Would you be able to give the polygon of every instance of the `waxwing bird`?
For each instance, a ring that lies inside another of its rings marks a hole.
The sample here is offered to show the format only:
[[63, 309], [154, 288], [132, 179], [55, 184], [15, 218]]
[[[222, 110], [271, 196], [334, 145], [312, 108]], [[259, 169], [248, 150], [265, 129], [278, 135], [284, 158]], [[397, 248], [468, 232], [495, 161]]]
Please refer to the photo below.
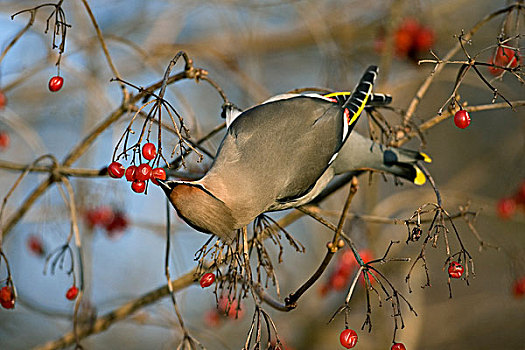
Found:
[[227, 131], [211, 167], [204, 177], [196, 181], [159, 181], [163, 189], [180, 217], [191, 226], [200, 231], [213, 234], [228, 241], [235, 237], [235, 231], [247, 225], [264, 212], [281, 210], [303, 205], [314, 199], [327, 185], [335, 175], [361, 169], [372, 169], [390, 173], [418, 184], [425, 183], [425, 177], [415, 165], [418, 160], [431, 161], [425, 154], [409, 150], [382, 146], [352, 131], [364, 107], [388, 104], [391, 100], [391, 96], [371, 93], [378, 69], [372, 65], [366, 71], [354, 91], [326, 94], [286, 94], [276, 96], [243, 112], [232, 108], [226, 112]]

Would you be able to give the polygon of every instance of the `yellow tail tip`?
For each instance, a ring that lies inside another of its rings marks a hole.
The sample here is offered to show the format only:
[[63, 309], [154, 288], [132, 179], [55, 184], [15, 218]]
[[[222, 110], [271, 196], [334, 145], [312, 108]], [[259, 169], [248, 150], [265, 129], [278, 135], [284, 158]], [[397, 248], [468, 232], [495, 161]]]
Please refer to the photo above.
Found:
[[417, 167], [415, 167], [416, 171], [416, 176], [413, 182], [417, 185], [421, 185], [425, 184], [426, 180], [426, 178], [423, 172]]
[[424, 162], [429, 163], [433, 162], [432, 161], [432, 160], [426, 153], [420, 152], [420, 155], [423, 156], [424, 160], [423, 158]]

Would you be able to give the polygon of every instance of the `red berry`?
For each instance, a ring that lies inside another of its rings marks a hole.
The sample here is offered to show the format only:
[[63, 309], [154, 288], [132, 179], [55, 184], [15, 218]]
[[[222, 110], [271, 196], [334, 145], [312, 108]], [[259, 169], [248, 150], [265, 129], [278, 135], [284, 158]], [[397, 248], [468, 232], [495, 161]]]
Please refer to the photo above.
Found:
[[14, 308], [15, 303], [15, 299], [14, 295], [13, 290], [10, 286], [5, 286], [0, 289], [0, 305], [6, 309], [10, 309]]
[[132, 184], [132, 190], [137, 193], [143, 193], [145, 190], [145, 182], [143, 181], [135, 180]]
[[214, 283], [215, 279], [215, 275], [212, 273], [207, 273], [203, 275], [200, 280], [200, 285], [203, 289], [204, 288], [208, 287]]
[[411, 33], [405, 30], [401, 29], [400, 29], [396, 32], [395, 37], [395, 43], [396, 53], [400, 56], [404, 56], [408, 55], [408, 54], [411, 49], [413, 41], [413, 38]]
[[401, 56], [407, 56], [417, 50], [416, 44], [417, 36], [421, 29], [421, 26], [417, 20], [411, 18], [407, 18], [396, 31], [394, 41], [397, 54]]
[[517, 52], [509, 48], [498, 47], [496, 54], [496, 56], [495, 61], [497, 65], [514, 68], [517, 67], [521, 60], [521, 58]]
[[2, 150], [2, 151], [8, 148], [10, 144], [10, 138], [9, 134], [5, 131], [0, 131], [0, 150]]
[[[335, 270], [331, 273], [330, 278], [326, 285], [322, 289], [321, 293], [326, 293], [330, 290], [334, 290], [338, 291], [343, 289], [348, 286], [352, 277], [355, 272], [358, 265], [356, 260], [351, 250], [344, 250], [337, 262]], [[374, 259], [371, 251], [366, 249], [358, 251], [364, 263], [366, 263]], [[372, 274], [368, 273], [369, 279], [372, 284], [375, 280]], [[360, 281], [364, 283], [363, 275], [360, 276]]]
[[237, 299], [230, 301], [226, 296], [221, 296], [218, 303], [218, 309], [219, 313], [228, 317], [232, 319], [238, 319], [242, 318], [244, 314], [244, 310], [242, 304], [238, 303]]
[[[396, 30], [394, 34], [394, 47], [397, 55], [403, 57], [408, 57], [412, 59], [415, 59], [418, 53], [424, 51], [428, 51], [434, 43], [434, 31], [428, 27], [422, 26], [417, 19], [411, 18], [406, 18]], [[381, 37], [376, 41], [375, 46], [376, 50], [380, 52], [384, 50], [385, 42], [385, 38]]]
[[40, 237], [35, 235], [31, 235], [28, 239], [27, 244], [29, 250], [33, 253], [38, 256], [43, 256], [44, 254], [44, 250], [41, 238]]
[[0, 110], [4, 109], [7, 103], [7, 99], [5, 95], [1, 89], [0, 92]]
[[432, 30], [425, 28], [422, 27], [415, 37], [415, 47], [417, 51], [425, 51], [429, 50], [432, 46], [434, 42], [434, 33]]
[[138, 166], [135, 173], [135, 179], [138, 181], [143, 181], [141, 182], [147, 181], [151, 178], [151, 174], [152, 170], [151, 166], [145, 163]]
[[105, 206], [101, 206], [96, 208], [90, 209], [85, 212], [85, 219], [87, 222], [88, 226], [92, 228], [96, 226], [104, 227], [113, 220], [114, 213], [111, 207]]
[[354, 330], [350, 329], [346, 329], [341, 332], [340, 337], [340, 342], [342, 346], [348, 349], [352, 348], [357, 344], [358, 338], [357, 334]]
[[160, 168], [155, 168], [152, 170], [151, 179], [154, 184], [159, 185], [158, 181], [155, 180], [157, 179], [166, 180], [166, 171], [162, 168], [158, 167]]
[[523, 297], [525, 294], [525, 277], [521, 277], [521, 278], [516, 280], [513, 285], [513, 293], [515, 297]]
[[137, 167], [133, 165], [131, 165], [125, 170], [125, 174], [126, 180], [130, 182], [135, 180], [136, 179], [135, 176], [137, 171]]
[[406, 350], [406, 348], [404, 344], [402, 343], [394, 343], [391, 348], [391, 350]]
[[15, 304], [15, 301], [13, 300], [9, 301], [5, 301], [7, 302], [1, 301], [0, 300], [0, 304], [3, 308], [8, 309], [13, 309]]
[[499, 216], [503, 219], [507, 219], [511, 217], [515, 213], [516, 209], [516, 202], [514, 198], [504, 198], [500, 199], [497, 205], [497, 211]]
[[124, 166], [120, 163], [115, 161], [108, 166], [108, 173], [110, 177], [115, 178], [120, 178], [124, 176], [125, 170]]
[[346, 269], [350, 269], [358, 265], [357, 264], [353, 252], [349, 249], [345, 249], [341, 255], [339, 261], [338, 259], [338, 264]]
[[106, 229], [108, 236], [113, 237], [117, 234], [122, 232], [123, 231], [127, 228], [129, 224], [128, 219], [123, 211], [116, 211], [113, 216], [111, 221], [107, 222], [105, 226], [103, 227]]
[[79, 289], [74, 285], [71, 287], [70, 287], [66, 293], [66, 297], [68, 300], [72, 300], [76, 299], [77, 295], [78, 295]]
[[62, 77], [58, 76], [54, 76], [49, 80], [48, 87], [51, 92], [55, 92], [60, 90], [62, 88], [64, 80]]
[[154, 159], [156, 155], [156, 148], [154, 144], [150, 142], [144, 145], [142, 149], [142, 154], [145, 159], [150, 160]]
[[337, 274], [333, 275], [330, 281], [331, 287], [336, 290], [339, 291], [344, 289], [349, 281], [348, 280], [348, 276], [344, 275], [340, 273], [335, 273]]
[[463, 129], [469, 126], [471, 121], [471, 119], [467, 111], [463, 110], [460, 110], [455, 113], [454, 118], [454, 122], [457, 127]]
[[[504, 67], [516, 68], [521, 62], [521, 58], [517, 52], [509, 48], [498, 47], [494, 56], [489, 59], [489, 64]], [[503, 69], [492, 66], [488, 68], [491, 74], [496, 76], [501, 74], [503, 71]]]
[[463, 275], [464, 269], [464, 268], [460, 263], [453, 261], [449, 264], [448, 271], [448, 273], [450, 277], [455, 278], [459, 278]]
[[359, 251], [359, 255], [360, 255], [364, 263], [367, 263], [373, 260], [374, 260], [372, 251], [371, 251], [367, 249], [364, 249]]
[[490, 58], [488, 62], [491, 66], [489, 66], [489, 71], [492, 75], [496, 76], [500, 75], [503, 71], [502, 69], [494, 67], [493, 65], [500, 65], [496, 63], [495, 62], [493, 58]]

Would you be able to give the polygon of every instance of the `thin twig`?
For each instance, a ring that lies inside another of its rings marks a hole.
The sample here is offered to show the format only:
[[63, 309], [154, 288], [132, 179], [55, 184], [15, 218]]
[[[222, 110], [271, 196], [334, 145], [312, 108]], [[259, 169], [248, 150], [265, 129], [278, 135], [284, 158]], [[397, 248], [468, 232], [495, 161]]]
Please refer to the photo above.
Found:
[[[437, 64], [432, 72], [425, 80], [410, 103], [402, 122], [407, 125], [414, 114], [420, 102], [428, 90], [428, 89], [437, 75], [442, 71], [445, 65]], [[486, 16], [475, 24], [470, 31], [463, 36], [464, 40], [468, 40], [485, 24], [501, 14], [509, 12], [519, 5], [516, 3], [492, 13]], [[444, 56], [443, 61], [449, 61], [461, 48], [461, 43], [459, 42]]]
[[[80, 326], [77, 331], [78, 339], [82, 339], [91, 335], [103, 332], [113, 324], [128, 317], [138, 310], [159, 300], [169, 294], [168, 286], [164, 285], [141, 296], [94, 320], [92, 324], [88, 325]], [[69, 332], [58, 339], [34, 348], [34, 350], [48, 350], [65, 348], [75, 343], [75, 336], [73, 332]], [[172, 281], [173, 292], [178, 291], [187, 287], [194, 283], [194, 275], [197, 269], [194, 269], [177, 279]]]
[[36, 14], [36, 10], [32, 10], [31, 12], [30, 10], [30, 18], [28, 22], [25, 27], [20, 30], [4, 49], [1, 54], [0, 57], [0, 64], [8, 52], [24, 34], [24, 33], [28, 31], [30, 27], [34, 24]]
[[[112, 72], [115, 77], [120, 78], [120, 75], [116, 67], [113, 63], [112, 59], [110, 55], [100, 28], [88, 3], [87, 0], [81, 0], [88, 14], [94, 28], [96, 32], [98, 40], [99, 40], [105, 57]], [[127, 101], [130, 96], [124, 84], [120, 83], [121, 88], [123, 93], [123, 101]]]
[[[440, 123], [454, 115], [454, 112], [450, 111], [444, 111], [441, 115], [437, 114], [432, 118], [428, 120], [422, 124], [418, 127], [420, 133], [430, 129], [436, 125]], [[499, 103], [494, 103], [482, 105], [472, 106], [466, 106], [462, 108], [470, 113], [475, 112], [491, 110], [508, 108], [508, 102], [501, 102]], [[396, 147], [400, 147], [406, 143], [414, 137], [418, 136], [418, 132], [412, 131], [404, 136], [403, 138], [397, 141], [392, 142], [392, 146]], [[515, 108], [525, 106], [525, 100], [519, 100], [515, 101], [511, 101], [511, 103]]]
[[351, 183], [349, 193], [339, 220], [338, 226], [334, 231], [334, 235], [332, 241], [327, 244], [327, 252], [323, 260], [318, 268], [309, 279], [294, 292], [289, 295], [285, 300], [286, 306], [292, 308], [296, 307], [298, 299], [321, 277], [336, 252], [342, 247], [344, 243], [338, 241], [342, 233], [342, 229], [346, 219], [350, 205], [354, 196], [357, 191], [357, 178], [354, 177]]

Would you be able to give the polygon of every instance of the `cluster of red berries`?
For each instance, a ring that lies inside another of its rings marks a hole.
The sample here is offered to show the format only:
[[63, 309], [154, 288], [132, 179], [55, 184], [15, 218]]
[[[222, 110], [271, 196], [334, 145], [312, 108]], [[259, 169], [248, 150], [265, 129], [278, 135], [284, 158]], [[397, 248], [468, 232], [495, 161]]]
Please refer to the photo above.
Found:
[[456, 279], [460, 278], [463, 274], [464, 272], [464, 268], [459, 262], [453, 261], [449, 264], [448, 269], [448, 273], [451, 278], [455, 278]]
[[36, 256], [41, 257], [45, 256], [45, 251], [44, 246], [42, 240], [39, 236], [35, 235], [30, 235], [27, 240], [27, 247], [31, 253], [35, 254]]
[[8, 309], [13, 309], [15, 304], [15, 297], [14, 292], [12, 287], [8, 286], [5, 286], [0, 289], [0, 304], [3, 308]]
[[525, 294], [525, 276], [522, 277], [517, 279], [514, 283], [512, 287], [512, 289], [513, 293], [516, 298], [520, 298], [524, 296]]
[[[502, 47], [498, 47], [495, 52], [494, 55], [490, 58], [488, 63], [492, 65], [503, 67], [515, 68], [522, 63], [522, 59], [519, 54], [519, 53], [509, 48]], [[495, 76], [499, 76], [503, 71], [503, 69], [492, 66], [489, 66], [489, 72]]]
[[215, 275], [212, 273], [207, 273], [203, 275], [200, 280], [200, 285], [202, 288], [206, 288], [212, 285], [215, 281]]
[[[406, 18], [397, 29], [394, 35], [394, 45], [396, 54], [400, 57], [407, 57], [413, 59], [417, 59], [418, 54], [429, 50], [434, 43], [434, 33], [432, 29], [423, 25], [416, 19], [410, 18]], [[384, 38], [379, 38], [376, 42], [376, 48], [380, 53], [384, 48]]]
[[513, 196], [503, 198], [498, 201], [497, 208], [497, 212], [499, 216], [503, 219], [509, 219], [515, 214], [517, 209], [521, 207], [521, 210], [525, 211], [525, 180], [523, 180], [520, 186], [516, 191]]
[[[327, 282], [322, 286], [320, 291], [323, 296], [331, 290], [340, 291], [347, 287], [351, 280], [355, 271], [356, 271], [359, 266], [352, 251], [346, 248], [339, 256], [335, 268], [332, 272]], [[365, 263], [373, 260], [372, 253], [368, 250], [361, 250], [359, 254]], [[375, 278], [370, 274], [368, 274], [371, 282], [373, 282]], [[360, 279], [363, 284], [364, 282], [363, 278], [361, 275]]]
[[461, 129], [464, 129], [470, 125], [471, 121], [471, 120], [470, 116], [468, 112], [462, 109], [461, 109], [455, 113], [454, 118], [454, 122], [457, 127]]
[[[151, 180], [154, 184], [159, 185], [156, 179], [165, 180], [166, 178], [166, 171], [161, 167], [153, 168], [147, 163], [143, 163], [138, 166], [132, 165], [126, 168], [120, 163], [114, 160], [108, 167], [108, 174], [114, 178], [121, 178], [125, 175], [126, 180], [132, 183], [131, 187], [134, 192], [139, 193], [143, 193], [145, 190], [147, 181]], [[142, 156], [149, 161], [153, 160], [157, 156], [155, 144], [148, 142], [142, 148]]]
[[62, 77], [58, 76], [54, 76], [49, 80], [48, 85], [48, 87], [51, 92], [56, 92], [60, 90], [63, 86], [64, 80]]
[[75, 285], [72, 285], [67, 291], [65, 295], [68, 300], [74, 300], [78, 296], [79, 290]]
[[221, 296], [219, 300], [217, 308], [214, 308], [205, 313], [204, 317], [204, 321], [208, 327], [217, 327], [221, 325], [224, 320], [228, 319], [241, 319], [244, 315], [244, 310], [241, 303], [238, 311], [237, 309], [239, 304], [237, 300], [229, 301], [227, 297]]
[[84, 218], [88, 226], [91, 228], [99, 227], [104, 229], [109, 237], [114, 237], [119, 234], [126, 230], [129, 225], [129, 221], [125, 213], [120, 210], [116, 210], [109, 206], [102, 205], [94, 208], [89, 209], [84, 212]]

